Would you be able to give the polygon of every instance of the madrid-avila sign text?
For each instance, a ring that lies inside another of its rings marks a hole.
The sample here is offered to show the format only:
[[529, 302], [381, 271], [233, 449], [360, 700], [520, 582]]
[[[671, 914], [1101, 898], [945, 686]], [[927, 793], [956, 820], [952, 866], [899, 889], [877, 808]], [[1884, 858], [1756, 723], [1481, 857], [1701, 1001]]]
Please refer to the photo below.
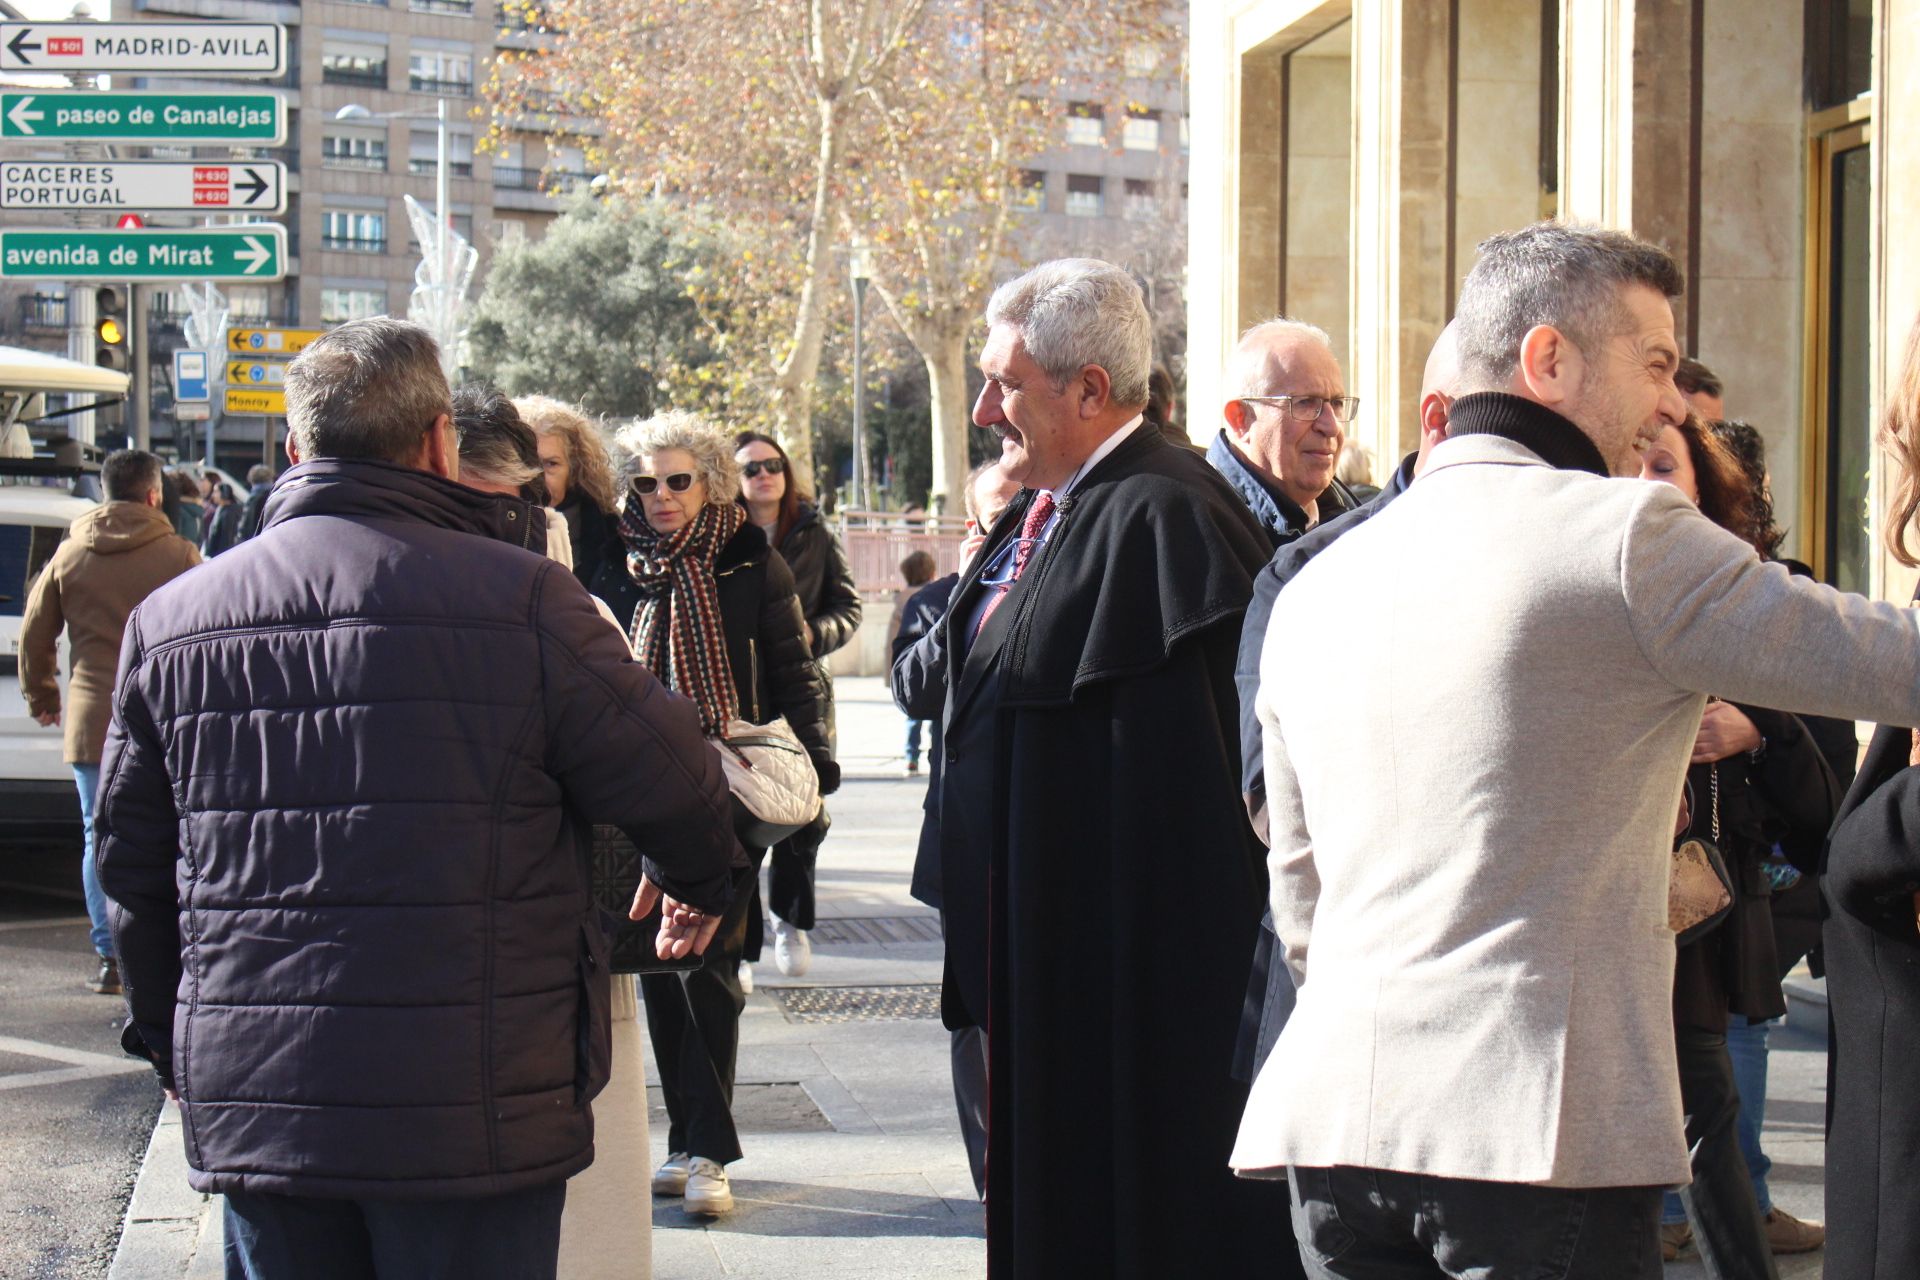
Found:
[[67, 74], [126, 73], [260, 77], [280, 75], [286, 68], [285, 28], [279, 24], [208, 20], [165, 22], [0, 22], [0, 71]]

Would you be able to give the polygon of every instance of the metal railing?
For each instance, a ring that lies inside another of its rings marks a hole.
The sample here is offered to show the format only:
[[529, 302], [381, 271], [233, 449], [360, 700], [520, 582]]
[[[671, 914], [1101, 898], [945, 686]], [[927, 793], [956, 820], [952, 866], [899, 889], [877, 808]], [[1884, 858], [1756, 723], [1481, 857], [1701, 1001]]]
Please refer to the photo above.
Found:
[[431, 93], [449, 96], [472, 96], [473, 84], [471, 80], [444, 80], [425, 77], [410, 72], [409, 77], [409, 89], [414, 92]]
[[371, 253], [385, 253], [387, 245], [387, 238], [356, 237], [328, 235], [322, 234], [322, 247], [326, 249]]
[[[408, 163], [408, 173], [414, 176], [432, 176], [436, 175], [437, 161], [432, 158], [411, 157]], [[473, 165], [471, 161], [448, 161], [449, 176], [470, 179], [473, 175]]]
[[474, 8], [473, 0], [409, 0], [409, 10], [416, 12], [455, 15], [472, 15]]
[[67, 298], [59, 294], [52, 295], [35, 293], [18, 298], [20, 324], [27, 329], [65, 330], [68, 323]]
[[388, 83], [388, 73], [385, 63], [377, 70], [327, 65], [323, 64], [322, 83], [366, 86], [385, 89]]
[[387, 157], [383, 155], [377, 156], [322, 151], [323, 168], [352, 169], [385, 172], [388, 167]]
[[907, 516], [897, 512], [844, 511], [836, 517], [856, 585], [863, 594], [878, 595], [891, 592], [904, 585], [898, 565], [913, 551], [924, 550], [934, 557], [936, 578], [959, 570], [959, 548], [965, 536], [964, 518], [924, 515]]

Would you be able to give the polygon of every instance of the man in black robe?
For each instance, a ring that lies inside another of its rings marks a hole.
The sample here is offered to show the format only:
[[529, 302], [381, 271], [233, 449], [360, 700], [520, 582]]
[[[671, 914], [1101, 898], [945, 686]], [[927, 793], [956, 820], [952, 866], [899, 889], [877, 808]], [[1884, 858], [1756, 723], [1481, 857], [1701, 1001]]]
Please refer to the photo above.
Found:
[[934, 633], [947, 678], [939, 810], [943, 897], [948, 929], [944, 1011], [949, 1027], [986, 1027], [991, 1079], [987, 1204], [990, 1273], [997, 1277], [1263, 1275], [1291, 1261], [1286, 1199], [1277, 1188], [1236, 1181], [1225, 1165], [1246, 1091], [1230, 1074], [1239, 1005], [1265, 894], [1261, 852], [1241, 804], [1233, 668], [1242, 614], [1269, 545], [1245, 507], [1204, 461], [1140, 427], [1150, 361], [1150, 323], [1137, 285], [1115, 266], [1087, 259], [1045, 263], [994, 294], [975, 421], [1000, 435], [1003, 469], [1027, 488], [994, 526]]

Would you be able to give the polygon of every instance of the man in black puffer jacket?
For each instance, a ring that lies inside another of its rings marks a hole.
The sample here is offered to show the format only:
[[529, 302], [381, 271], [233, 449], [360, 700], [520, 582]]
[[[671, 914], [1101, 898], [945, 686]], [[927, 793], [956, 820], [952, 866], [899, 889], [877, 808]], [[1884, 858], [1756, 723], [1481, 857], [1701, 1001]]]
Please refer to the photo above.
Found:
[[180, 1096], [192, 1186], [225, 1195], [229, 1263], [267, 1276], [554, 1276], [565, 1181], [593, 1160], [591, 1099], [606, 1082], [611, 1048], [605, 928], [588, 892], [589, 824], [617, 823], [648, 856], [648, 878], [675, 902], [661, 945], [680, 953], [703, 947], [727, 902], [727, 870], [738, 858], [725, 779], [692, 708], [636, 663], [565, 568], [517, 545], [528, 506], [459, 486], [448, 391], [432, 339], [418, 326], [382, 319], [343, 325], [307, 349], [286, 374], [292, 468], [274, 490], [261, 532], [178, 589], [152, 594], [128, 623], [99, 798], [99, 862], [132, 1016], [126, 1040]]

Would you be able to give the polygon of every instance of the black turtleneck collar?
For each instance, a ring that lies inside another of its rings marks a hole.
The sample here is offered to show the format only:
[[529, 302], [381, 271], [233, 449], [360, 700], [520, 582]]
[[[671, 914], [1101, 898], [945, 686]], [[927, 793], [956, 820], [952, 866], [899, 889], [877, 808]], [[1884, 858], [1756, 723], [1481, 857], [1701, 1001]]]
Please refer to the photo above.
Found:
[[1533, 452], [1557, 469], [1588, 471], [1606, 479], [1612, 476], [1605, 459], [1594, 442], [1569, 419], [1529, 399], [1506, 393], [1482, 392], [1459, 397], [1453, 404], [1449, 417], [1448, 436], [1493, 435], [1509, 439]]

